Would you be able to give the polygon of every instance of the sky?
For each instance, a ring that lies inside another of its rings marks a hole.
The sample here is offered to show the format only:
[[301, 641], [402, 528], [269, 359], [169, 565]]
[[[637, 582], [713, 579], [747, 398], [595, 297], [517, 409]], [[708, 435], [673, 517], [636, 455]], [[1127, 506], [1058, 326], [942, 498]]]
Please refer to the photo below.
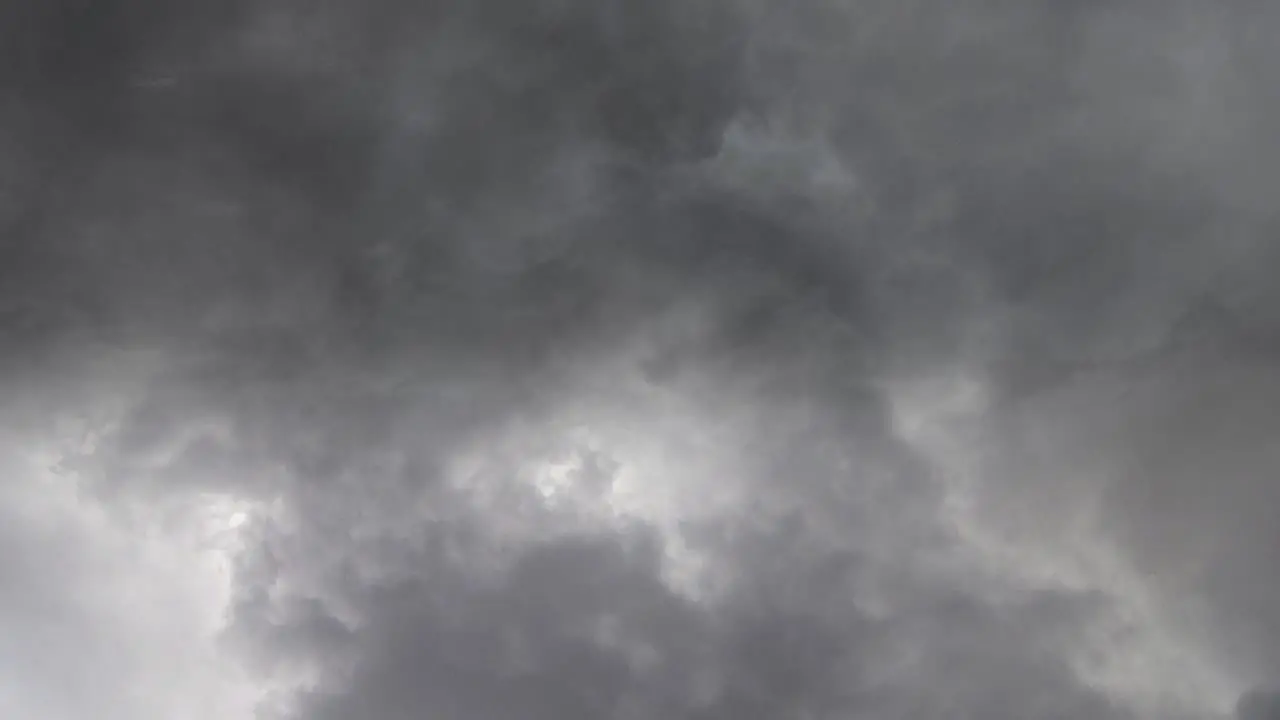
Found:
[[43, 720], [1280, 720], [1280, 375], [1279, 211], [1280, 95], [1273, 80], [1280, 9], [1262, 3], [951, 0], [225, 0], [18, 0], [0, 5], [0, 717]]

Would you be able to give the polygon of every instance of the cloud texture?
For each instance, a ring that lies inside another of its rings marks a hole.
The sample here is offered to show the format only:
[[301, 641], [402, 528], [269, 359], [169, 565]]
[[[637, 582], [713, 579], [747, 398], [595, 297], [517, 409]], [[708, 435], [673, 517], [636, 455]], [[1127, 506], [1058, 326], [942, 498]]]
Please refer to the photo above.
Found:
[[55, 720], [504, 720], [839, 720], [1272, 720], [1280, 717], [1280, 520], [1280, 297], [1275, 288], [1280, 99], [1270, 79], [1278, 12], [1243, 3], [759, 0], [318, 0], [61, 0], [0, 6], [0, 715]]

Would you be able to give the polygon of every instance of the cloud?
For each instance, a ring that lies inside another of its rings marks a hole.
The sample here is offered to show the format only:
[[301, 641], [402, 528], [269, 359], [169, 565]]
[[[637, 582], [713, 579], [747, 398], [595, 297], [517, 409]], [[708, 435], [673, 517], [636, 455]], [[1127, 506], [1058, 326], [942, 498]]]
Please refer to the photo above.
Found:
[[1237, 708], [1237, 716], [1243, 720], [1263, 719], [1275, 717], [1279, 708], [1276, 695], [1258, 691], [1254, 691], [1243, 696]]
[[1266, 11], [1178, 3], [1130, 9], [1087, 3], [751, 2], [231, 2], [216, 7], [117, 0], [0, 10], [7, 92], [0, 114], [0, 423], [6, 460], [0, 543], [2, 707], [15, 717], [225, 718], [596, 717], [1261, 719], [1280, 666], [1273, 525], [1275, 299], [1268, 272], [1275, 218], [1264, 193], [1275, 173]]

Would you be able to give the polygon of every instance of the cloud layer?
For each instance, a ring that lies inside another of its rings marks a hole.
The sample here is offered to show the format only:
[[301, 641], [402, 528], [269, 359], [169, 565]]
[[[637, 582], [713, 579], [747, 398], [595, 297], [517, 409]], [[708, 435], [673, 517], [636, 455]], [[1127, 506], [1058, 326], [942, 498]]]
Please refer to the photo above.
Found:
[[798, 0], [369, 2], [73, 0], [0, 8], [0, 479], [0, 709], [6, 717], [312, 720], [736, 718], [1266, 720], [1276, 715], [1280, 662], [1276, 428], [1280, 426], [1280, 302], [1270, 281], [1277, 218], [1267, 192], [1280, 177], [1271, 11], [1232, 5]]

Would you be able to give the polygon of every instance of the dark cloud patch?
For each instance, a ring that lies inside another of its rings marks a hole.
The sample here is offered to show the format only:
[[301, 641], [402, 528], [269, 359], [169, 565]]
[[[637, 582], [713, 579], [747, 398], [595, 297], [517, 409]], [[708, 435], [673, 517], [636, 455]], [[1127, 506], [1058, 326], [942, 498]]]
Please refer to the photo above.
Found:
[[[277, 630], [254, 630], [276, 653], [301, 641], [309, 658], [332, 662], [333, 679], [301, 699], [300, 717], [414, 717], [423, 713], [474, 714], [669, 715], [696, 718], [826, 715], [856, 709], [897, 717], [945, 717], [958, 706], [993, 717], [1056, 716], [1128, 717], [1101, 696], [1076, 684], [1054, 653], [1057, 633], [1070, 632], [1081, 612], [1090, 613], [1088, 598], [1044, 598], [995, 611], [968, 597], [937, 595], [938, 588], [915, 587], [935, 599], [911, 601], [905, 595], [889, 617], [872, 617], [852, 603], [851, 569], [863, 561], [796, 547], [805, 540], [791, 531], [766, 530], [729, 561], [744, 566], [744, 581], [722, 605], [706, 605], [681, 596], [659, 580], [658, 546], [642, 534], [560, 541], [522, 551], [502, 575], [486, 579], [470, 567], [442, 561], [435, 550], [411, 560], [415, 578], [373, 588], [362, 583], [327, 587], [329, 592], [356, 593], [364, 622], [339, 645], [326, 640], [336, 622], [312, 615], [314, 604], [295, 604]], [[791, 554], [790, 562], [776, 563], [756, 553]], [[1014, 635], [1017, 642], [996, 642], [994, 638]], [[280, 633], [304, 633], [287, 642]]]
[[1275, 717], [1280, 713], [1280, 701], [1275, 694], [1262, 691], [1253, 691], [1242, 697], [1237, 709], [1237, 717], [1243, 720], [1264, 720]]

